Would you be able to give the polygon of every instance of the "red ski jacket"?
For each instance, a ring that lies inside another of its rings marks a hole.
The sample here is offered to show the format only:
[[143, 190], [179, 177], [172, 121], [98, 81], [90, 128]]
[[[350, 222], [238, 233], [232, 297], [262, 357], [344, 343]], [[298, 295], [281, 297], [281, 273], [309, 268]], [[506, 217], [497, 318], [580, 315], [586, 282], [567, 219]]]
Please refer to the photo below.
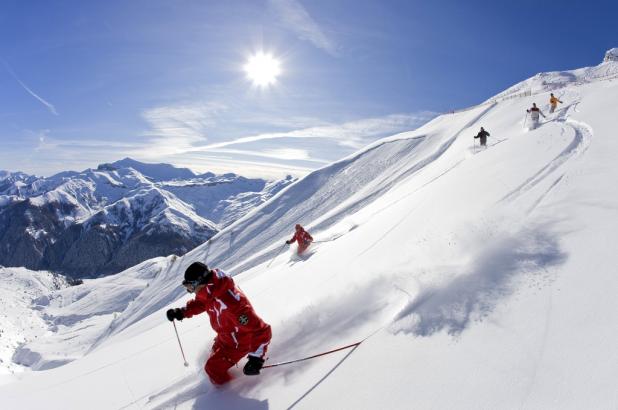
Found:
[[264, 343], [270, 339], [270, 326], [263, 321], [255, 312], [247, 297], [236, 287], [232, 278], [221, 270], [214, 268], [211, 280], [197, 292], [195, 299], [188, 301], [184, 310], [184, 317], [188, 318], [206, 311], [209, 316], [211, 326], [217, 334], [215, 342], [228, 348], [249, 351], [255, 342]]
[[293, 237], [289, 241], [290, 244], [295, 242], [296, 240], [300, 244], [304, 244], [308, 242], [312, 242], [313, 241], [313, 237], [307, 232], [303, 229], [302, 228], [297, 230], [296, 231]]

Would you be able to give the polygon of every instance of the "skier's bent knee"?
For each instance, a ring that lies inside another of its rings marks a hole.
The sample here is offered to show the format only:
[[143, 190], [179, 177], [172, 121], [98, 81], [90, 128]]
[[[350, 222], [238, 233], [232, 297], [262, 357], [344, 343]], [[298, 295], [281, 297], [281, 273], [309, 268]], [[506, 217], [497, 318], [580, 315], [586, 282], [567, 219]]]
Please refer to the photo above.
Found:
[[204, 367], [204, 369], [210, 380], [213, 384], [220, 385], [224, 384], [231, 380], [231, 376], [229, 374], [227, 369], [222, 369], [212, 365], [212, 361], [207, 361]]

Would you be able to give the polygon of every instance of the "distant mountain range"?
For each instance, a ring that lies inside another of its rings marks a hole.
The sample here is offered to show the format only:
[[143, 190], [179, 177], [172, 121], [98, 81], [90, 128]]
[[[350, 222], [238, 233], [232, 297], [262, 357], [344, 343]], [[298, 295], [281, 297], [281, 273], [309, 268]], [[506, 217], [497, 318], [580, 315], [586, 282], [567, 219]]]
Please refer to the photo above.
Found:
[[177, 168], [168, 164], [148, 164], [126, 158], [117, 162], [104, 164], [81, 172], [67, 171], [47, 178], [28, 175], [21, 172], [0, 171], [0, 264], [6, 266], [22, 266], [31, 269], [44, 269], [63, 273], [75, 278], [94, 277], [118, 272], [150, 258], [172, 254], [181, 255], [207, 240], [219, 231], [271, 197], [295, 180], [291, 177], [277, 181], [250, 179], [234, 174], [216, 175], [212, 173], [197, 175], [187, 168]]

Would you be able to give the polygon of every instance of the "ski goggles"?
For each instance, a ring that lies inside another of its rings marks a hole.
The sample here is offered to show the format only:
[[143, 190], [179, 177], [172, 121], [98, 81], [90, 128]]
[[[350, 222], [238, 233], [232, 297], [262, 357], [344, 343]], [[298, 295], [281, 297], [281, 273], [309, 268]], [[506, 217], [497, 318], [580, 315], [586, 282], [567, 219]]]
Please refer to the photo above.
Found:
[[182, 285], [186, 288], [187, 292], [191, 293], [195, 292], [196, 287], [200, 284], [200, 281], [191, 281], [183, 280]]

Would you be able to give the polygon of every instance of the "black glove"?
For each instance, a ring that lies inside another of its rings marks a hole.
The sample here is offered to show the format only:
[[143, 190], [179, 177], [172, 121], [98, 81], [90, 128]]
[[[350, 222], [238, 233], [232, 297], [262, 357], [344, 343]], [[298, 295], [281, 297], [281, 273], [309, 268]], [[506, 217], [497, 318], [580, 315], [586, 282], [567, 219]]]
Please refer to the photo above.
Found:
[[177, 320], [181, 321], [185, 318], [184, 317], [183, 309], [179, 308], [174, 308], [176, 309], [170, 309], [166, 312], [167, 318], [170, 321]]
[[286, 240], [286, 244], [288, 245], [292, 243], [288, 240]]
[[260, 370], [262, 369], [264, 362], [264, 360], [258, 357], [253, 356], [249, 355], [248, 360], [243, 369], [243, 373], [246, 375], [256, 375], [260, 374]]

